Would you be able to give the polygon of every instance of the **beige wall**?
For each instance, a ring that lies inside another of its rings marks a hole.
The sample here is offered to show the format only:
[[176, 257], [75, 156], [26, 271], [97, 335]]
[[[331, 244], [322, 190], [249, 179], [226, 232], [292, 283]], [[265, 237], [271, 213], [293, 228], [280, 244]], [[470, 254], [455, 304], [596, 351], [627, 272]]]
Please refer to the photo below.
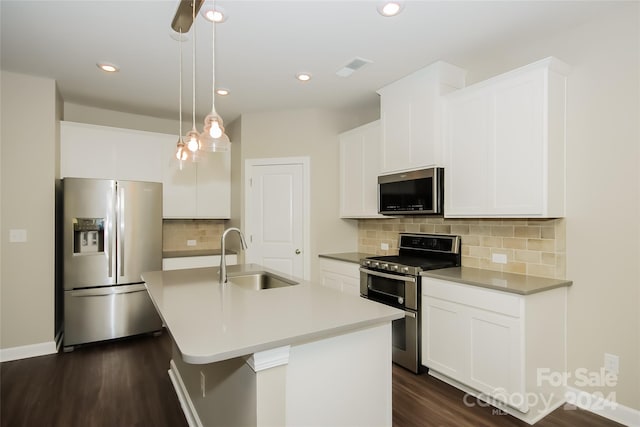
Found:
[[580, 387], [586, 392], [615, 392], [618, 403], [640, 410], [640, 192], [638, 187], [640, 164], [639, 102], [640, 2], [613, 3], [610, 13], [595, 17], [592, 22], [507, 50], [483, 55], [472, 61], [463, 61], [453, 57], [444, 59], [469, 70], [468, 84], [551, 55], [558, 57], [572, 66], [568, 84], [567, 161], [566, 276], [575, 283], [569, 290], [568, 315], [568, 364], [570, 373], [581, 367], [596, 373], [602, 366], [605, 351], [620, 356], [620, 372], [616, 388]]
[[[54, 251], [55, 235], [54, 231], [55, 181], [59, 171], [57, 159], [59, 155], [58, 121], [61, 103], [53, 80], [23, 75], [2, 71], [1, 76], [1, 192], [0, 297], [0, 348], [4, 349], [36, 344], [51, 343], [55, 337], [54, 288]], [[27, 243], [8, 243], [9, 229], [25, 229], [27, 233]]]
[[343, 220], [339, 218], [339, 161], [338, 134], [366, 122], [376, 120], [379, 113], [374, 110], [367, 117], [351, 114], [310, 109], [242, 114], [242, 129], [241, 158], [243, 166], [246, 159], [289, 157], [309, 157], [311, 177], [310, 237], [311, 251], [311, 280], [318, 280], [317, 254], [325, 253], [357, 250], [357, 222], [353, 220]]

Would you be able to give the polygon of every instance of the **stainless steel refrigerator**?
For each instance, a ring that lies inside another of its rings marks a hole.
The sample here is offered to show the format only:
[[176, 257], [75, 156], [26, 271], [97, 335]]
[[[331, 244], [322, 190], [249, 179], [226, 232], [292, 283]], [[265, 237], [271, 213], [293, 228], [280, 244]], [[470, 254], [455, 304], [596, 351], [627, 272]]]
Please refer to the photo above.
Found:
[[65, 351], [72, 350], [75, 345], [156, 331], [162, 329], [162, 322], [155, 309], [141, 278], [141, 272], [162, 270], [162, 184], [157, 183], [76, 178], [64, 178], [62, 182], [63, 201], [62, 228], [62, 252], [64, 300], [64, 334], [63, 343]]

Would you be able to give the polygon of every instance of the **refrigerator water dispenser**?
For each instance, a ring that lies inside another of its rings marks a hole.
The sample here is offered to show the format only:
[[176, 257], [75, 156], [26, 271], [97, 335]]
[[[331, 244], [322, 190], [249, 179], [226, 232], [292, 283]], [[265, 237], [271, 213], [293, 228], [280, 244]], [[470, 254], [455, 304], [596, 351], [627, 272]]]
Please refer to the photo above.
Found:
[[73, 231], [74, 235], [73, 244], [73, 250], [74, 254], [94, 253], [104, 253], [104, 218], [73, 218]]

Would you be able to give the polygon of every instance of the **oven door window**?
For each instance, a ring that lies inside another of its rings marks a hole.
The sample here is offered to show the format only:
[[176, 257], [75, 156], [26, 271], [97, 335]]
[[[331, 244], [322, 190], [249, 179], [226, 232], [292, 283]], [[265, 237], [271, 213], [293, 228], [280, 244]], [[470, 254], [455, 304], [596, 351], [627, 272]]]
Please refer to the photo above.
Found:
[[369, 298], [386, 304], [398, 307], [403, 307], [405, 299], [405, 282], [403, 281], [401, 276], [397, 279], [393, 279], [385, 277], [381, 277], [372, 275], [368, 275], [367, 281], [368, 293]]
[[388, 211], [433, 211], [433, 177], [403, 181], [385, 183], [380, 185], [380, 204], [381, 210]]

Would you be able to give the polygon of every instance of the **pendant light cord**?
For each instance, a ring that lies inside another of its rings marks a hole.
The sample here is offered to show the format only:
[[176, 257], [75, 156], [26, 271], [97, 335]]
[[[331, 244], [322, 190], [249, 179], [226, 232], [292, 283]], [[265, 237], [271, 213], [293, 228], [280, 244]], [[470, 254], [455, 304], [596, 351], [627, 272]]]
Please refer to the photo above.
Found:
[[180, 28], [179, 33], [179, 135], [181, 139], [183, 134], [182, 119], [182, 76], [183, 62], [182, 41], [183, 43], [182, 36], [182, 28]]
[[196, 76], [196, 55], [195, 57], [196, 49], [196, 25], [195, 4], [196, 0], [192, 0], [192, 11], [193, 33], [192, 56], [192, 67], [193, 65], [192, 74], [192, 95], [193, 93], [192, 102], [192, 122], [193, 130], [196, 130], [195, 120], [196, 111], [195, 113], [196, 100], [196, 92], [195, 88], [196, 84], [195, 80]]
[[[215, 30], [216, 24], [215, 20], [212, 20], [212, 109], [212, 113], [215, 113]], [[215, 15], [215, 0], [212, 0], [212, 10]]]

